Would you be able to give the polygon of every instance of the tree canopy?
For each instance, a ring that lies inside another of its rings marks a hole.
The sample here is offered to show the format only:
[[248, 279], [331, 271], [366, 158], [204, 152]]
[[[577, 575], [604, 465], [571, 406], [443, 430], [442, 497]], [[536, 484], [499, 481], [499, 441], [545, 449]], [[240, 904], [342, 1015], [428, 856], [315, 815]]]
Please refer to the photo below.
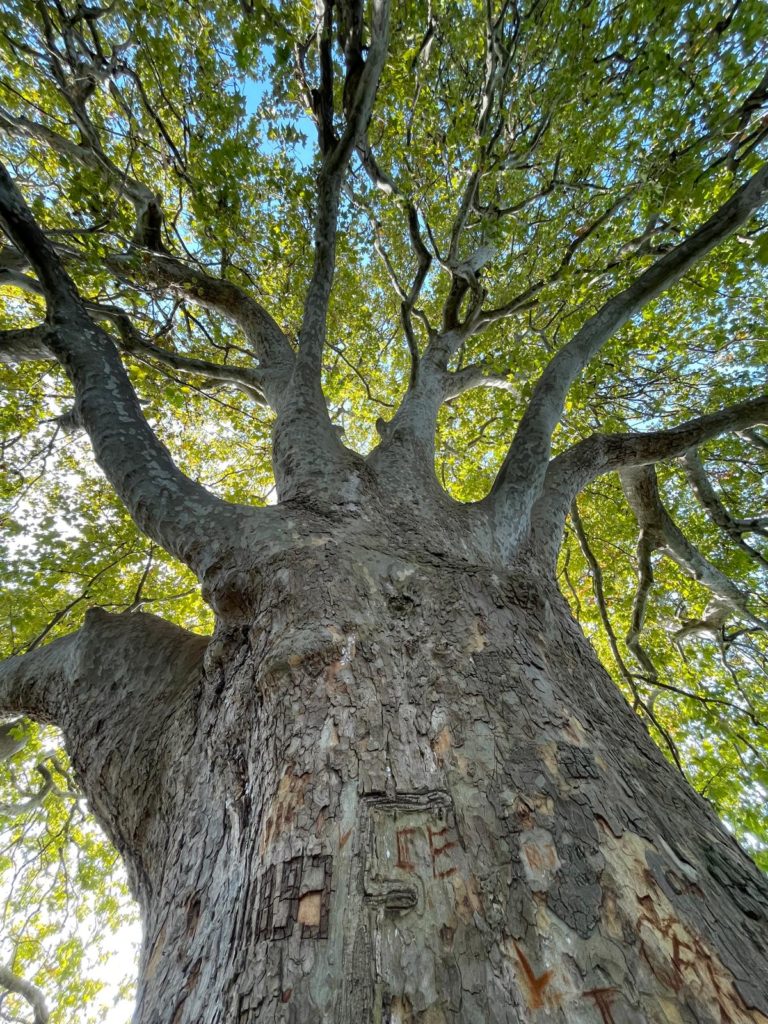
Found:
[[[761, 866], [768, 866], [768, 748], [766, 543], [768, 226], [761, 207], [768, 197], [768, 16], [762, 0], [714, 0], [702, 3], [557, 0], [376, 3], [154, 2], [92, 6], [70, 0], [0, 0], [0, 154], [44, 236], [5, 215], [8, 238], [0, 255], [1, 473], [4, 655], [27, 652], [76, 627], [88, 607], [153, 611], [205, 634], [213, 621], [173, 528], [147, 524], [127, 468], [117, 482], [104, 480], [85, 432], [70, 351], [51, 331], [62, 270], [89, 323], [112, 339], [148, 423], [181, 469], [178, 500], [215, 500], [262, 506], [276, 501], [271, 437], [276, 399], [295, 360], [318, 364], [334, 439], [363, 457], [414, 416], [412, 396], [428, 391], [437, 419], [433, 469], [444, 489], [461, 503], [494, 499], [512, 552], [539, 523], [572, 609], [632, 705], [666, 753], [716, 808]], [[0, 957], [16, 975], [59, 995], [54, 1021], [86, 1020], [78, 1006], [97, 991], [87, 977], [80, 921], [103, 932], [128, 912], [113, 853], [87, 820], [55, 738], [43, 728], [16, 721], [0, 728], [0, 876], [7, 894]], [[0, 998], [0, 1020], [28, 1004]], [[323, 472], [317, 451], [307, 473]]]

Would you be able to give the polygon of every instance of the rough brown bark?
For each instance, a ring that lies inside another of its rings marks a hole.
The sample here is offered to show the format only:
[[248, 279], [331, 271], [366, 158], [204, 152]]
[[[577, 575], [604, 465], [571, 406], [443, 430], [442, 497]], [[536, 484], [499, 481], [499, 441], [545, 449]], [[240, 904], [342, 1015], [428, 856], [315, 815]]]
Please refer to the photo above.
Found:
[[[526, 1022], [744, 1024], [768, 1021], [768, 885], [684, 779], [667, 764], [598, 662], [555, 588], [538, 572], [480, 567], [373, 527], [321, 532], [312, 518], [295, 514], [295, 543], [262, 559], [259, 573], [243, 565], [208, 582], [219, 625], [209, 645], [149, 616], [92, 615], [79, 643], [75, 686], [61, 703], [74, 762], [93, 806], [123, 853], [143, 915], [145, 932], [135, 1024], [303, 1022]], [[138, 666], [126, 668], [125, 647], [136, 652]]]

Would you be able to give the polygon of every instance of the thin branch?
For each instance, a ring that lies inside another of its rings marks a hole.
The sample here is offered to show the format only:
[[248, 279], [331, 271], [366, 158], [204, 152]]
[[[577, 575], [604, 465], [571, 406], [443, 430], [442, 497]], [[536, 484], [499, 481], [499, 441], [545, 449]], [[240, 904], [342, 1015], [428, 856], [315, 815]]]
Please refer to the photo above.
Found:
[[[641, 693], [636, 680], [620, 653], [618, 642], [609, 617], [603, 586], [602, 569], [590, 546], [575, 500], [570, 510], [571, 517], [580, 547], [590, 567], [593, 588], [601, 620], [615, 661], [633, 696], [633, 710], [641, 709], [662, 737], [679, 771], [684, 772], [678, 749], [667, 729], [661, 723], [656, 715], [652, 701], [646, 700]], [[632, 610], [632, 624], [626, 639], [627, 645], [644, 669], [650, 681], [656, 686], [660, 685], [655, 667], [650, 657], [640, 643], [640, 635], [643, 625], [649, 592], [653, 581], [653, 573], [649, 553], [642, 538], [638, 546], [639, 566], [639, 579]]]
[[98, 142], [98, 136], [89, 120], [90, 129], [87, 134], [88, 143], [75, 143], [44, 125], [34, 122], [24, 116], [16, 116], [0, 107], [0, 127], [16, 137], [31, 138], [43, 143], [56, 152], [81, 166], [97, 171], [106, 179], [119, 195], [125, 195], [133, 204], [136, 214], [135, 243], [155, 251], [163, 251], [162, 234], [163, 217], [160, 203], [152, 190], [115, 165], [106, 154]]
[[145, 564], [137, 585], [131, 602], [125, 609], [126, 612], [133, 612], [142, 606], [146, 602], [143, 594], [145, 586], [153, 565], [154, 556], [155, 550], [154, 546], [150, 545]]
[[620, 652], [616, 635], [611, 622], [605, 597], [602, 568], [590, 545], [576, 502], [574, 500], [570, 510], [571, 521], [581, 550], [589, 566], [593, 587], [593, 591], [604, 630], [608, 639], [610, 648], [617, 666], [622, 676], [629, 686], [636, 701], [640, 702], [635, 680], [623, 659]]
[[49, 634], [78, 604], [89, 599], [94, 585], [111, 569], [125, 559], [126, 553], [123, 549], [126, 545], [121, 543], [116, 550], [120, 553], [90, 577], [81, 592], [56, 612], [40, 632], [30, 641], [25, 645], [25, 651], [29, 652], [39, 647]]
[[264, 391], [264, 382], [269, 379], [269, 372], [254, 368], [228, 365], [184, 355], [161, 347], [145, 338], [135, 327], [126, 312], [118, 307], [89, 302], [85, 304], [95, 317], [104, 318], [114, 323], [119, 333], [120, 346], [125, 352], [152, 357], [151, 359], [178, 370], [203, 377], [208, 381], [233, 384], [257, 405], [264, 406], [268, 405]]

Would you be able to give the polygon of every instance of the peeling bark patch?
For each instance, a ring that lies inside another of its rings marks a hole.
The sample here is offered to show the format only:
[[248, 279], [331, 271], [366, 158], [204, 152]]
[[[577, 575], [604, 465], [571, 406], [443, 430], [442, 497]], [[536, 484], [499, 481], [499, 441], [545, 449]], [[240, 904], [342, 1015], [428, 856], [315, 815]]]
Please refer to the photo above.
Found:
[[551, 910], [583, 938], [588, 938], [600, 921], [603, 893], [599, 881], [604, 864], [596, 824], [588, 804], [558, 797], [555, 802], [555, 811], [551, 824], [557, 851], [561, 864], [547, 887], [547, 903]]
[[453, 746], [453, 741], [449, 727], [445, 725], [434, 738], [431, 744], [433, 752], [440, 766], [444, 765]]
[[311, 884], [316, 884], [322, 879], [319, 888], [310, 891], [312, 895], [319, 895], [317, 919], [310, 922], [302, 922], [302, 938], [317, 939], [324, 939], [328, 937], [332, 887], [333, 858], [328, 855], [314, 855], [308, 858], [308, 869], [306, 877], [310, 879]]
[[560, 768], [568, 778], [576, 780], [596, 779], [600, 777], [590, 752], [582, 747], [569, 744], [559, 743], [557, 749], [557, 756]]
[[320, 926], [322, 903], [322, 891], [314, 891], [306, 893], [300, 897], [298, 909], [298, 922], [304, 926], [316, 928]]
[[533, 828], [522, 837], [520, 843], [520, 849], [524, 871], [530, 887], [533, 892], [543, 892], [547, 890], [555, 873], [560, 869], [561, 865], [551, 833], [544, 829], [538, 828]]
[[147, 962], [144, 972], [145, 977], [152, 978], [155, 974], [163, 954], [165, 946], [165, 942], [167, 929], [167, 925], [164, 923], [157, 936], [153, 945], [151, 954]]
[[262, 854], [286, 831], [292, 826], [297, 811], [304, 801], [304, 795], [310, 778], [308, 774], [297, 776], [288, 772], [281, 778], [277, 794], [267, 814], [260, 847]]
[[187, 937], [191, 938], [194, 934], [197, 928], [199, 922], [201, 907], [201, 903], [199, 898], [195, 897], [189, 902], [187, 912], [186, 929], [185, 929]]
[[272, 938], [280, 940], [290, 937], [298, 917], [299, 898], [303, 865], [301, 857], [294, 857], [282, 864], [280, 889], [277, 901], [273, 906], [273, 921]]
[[478, 891], [477, 880], [472, 876], [466, 881], [457, 873], [452, 876], [456, 913], [467, 925], [472, 919], [475, 914], [483, 915], [483, 905]]

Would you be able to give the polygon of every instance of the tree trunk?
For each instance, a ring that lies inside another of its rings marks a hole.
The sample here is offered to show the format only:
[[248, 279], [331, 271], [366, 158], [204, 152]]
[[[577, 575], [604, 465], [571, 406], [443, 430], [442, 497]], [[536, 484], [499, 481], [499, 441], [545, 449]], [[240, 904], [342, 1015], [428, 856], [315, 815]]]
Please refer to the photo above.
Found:
[[[186, 640], [162, 681], [136, 670], [131, 685], [93, 711], [93, 690], [71, 709], [68, 733], [75, 763], [93, 806], [123, 853], [144, 918], [136, 1024], [260, 1024], [264, 1022], [363, 1024], [530, 1022], [751, 1024], [768, 1021], [768, 937], [765, 880], [700, 799], [665, 761], [602, 667], [552, 584], [525, 569], [505, 573], [453, 563], [444, 556], [394, 557], [362, 544], [343, 547], [326, 539], [279, 552], [218, 599], [219, 625], [201, 664], [202, 644]], [[173, 640], [160, 626], [155, 661], [168, 660]], [[92, 625], [94, 638], [118, 617], [103, 617]], [[105, 657], [105, 633], [91, 660]]]

